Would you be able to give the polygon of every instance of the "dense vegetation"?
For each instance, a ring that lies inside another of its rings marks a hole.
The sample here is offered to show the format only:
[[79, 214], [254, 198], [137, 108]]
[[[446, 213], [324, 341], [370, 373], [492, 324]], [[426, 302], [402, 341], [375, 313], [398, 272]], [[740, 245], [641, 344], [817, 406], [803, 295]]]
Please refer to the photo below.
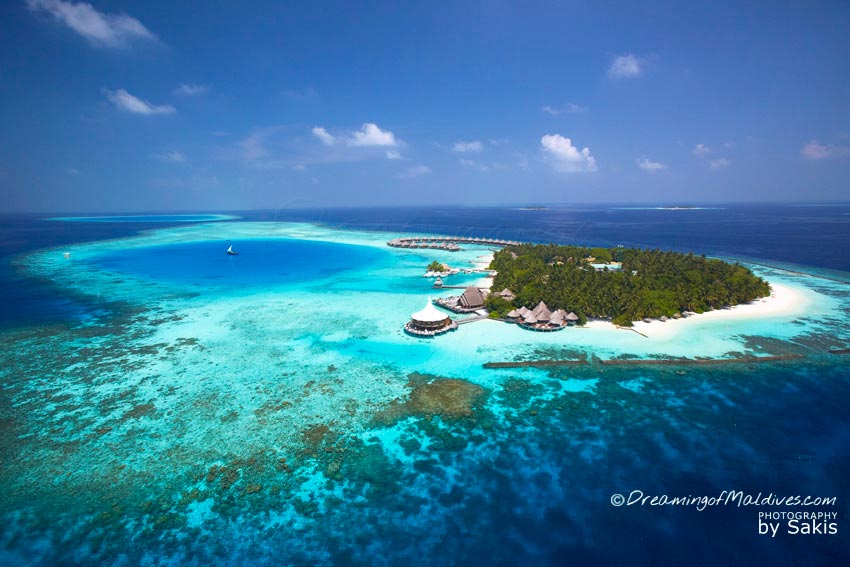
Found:
[[[648, 317], [674, 316], [685, 311], [701, 312], [730, 305], [745, 303], [770, 294], [769, 284], [743, 266], [697, 255], [655, 250], [587, 248], [570, 246], [521, 244], [507, 247], [496, 253], [490, 267], [498, 272], [491, 289], [498, 290], [509, 288], [516, 294], [516, 301], [509, 302], [495, 296], [488, 299], [488, 308], [499, 316], [518, 306], [534, 307], [541, 299], [552, 309], [562, 308], [577, 313], [583, 321], [587, 317], [612, 319], [614, 323], [624, 325]], [[597, 271], [588, 264], [591, 257], [597, 262], [622, 261], [622, 271]]]
[[432, 261], [434, 262], [429, 263], [427, 267], [428, 272], [429, 271], [437, 272], [441, 272], [446, 269], [445, 265], [437, 261]]

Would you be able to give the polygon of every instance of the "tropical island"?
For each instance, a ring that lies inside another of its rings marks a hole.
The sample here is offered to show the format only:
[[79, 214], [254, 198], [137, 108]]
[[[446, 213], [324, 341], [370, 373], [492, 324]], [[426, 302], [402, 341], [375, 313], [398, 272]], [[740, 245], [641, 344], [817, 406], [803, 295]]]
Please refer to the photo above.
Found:
[[561, 309], [575, 313], [582, 325], [588, 318], [607, 319], [620, 326], [631, 326], [634, 321], [650, 318], [677, 318], [688, 312], [699, 313], [746, 303], [770, 295], [770, 284], [741, 265], [699, 255], [656, 250], [617, 247], [612, 249], [538, 244], [520, 244], [507, 246], [495, 254], [489, 267], [496, 272], [491, 289], [512, 289], [513, 298], [500, 294], [490, 294], [484, 303], [493, 318], [509, 318], [509, 313], [518, 308], [533, 308], [542, 302], [551, 309]]

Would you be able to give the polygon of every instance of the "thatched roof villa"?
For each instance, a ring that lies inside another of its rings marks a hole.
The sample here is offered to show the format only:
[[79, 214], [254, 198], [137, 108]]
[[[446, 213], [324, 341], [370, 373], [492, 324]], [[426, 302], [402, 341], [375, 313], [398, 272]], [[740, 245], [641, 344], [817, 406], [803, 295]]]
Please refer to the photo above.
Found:
[[567, 313], [563, 308], [551, 311], [542, 300], [532, 311], [523, 306], [508, 313], [506, 318], [511, 321], [515, 321], [521, 326], [530, 330], [543, 331], [553, 331], [562, 329], [569, 325], [574, 325], [579, 318], [574, 312]]

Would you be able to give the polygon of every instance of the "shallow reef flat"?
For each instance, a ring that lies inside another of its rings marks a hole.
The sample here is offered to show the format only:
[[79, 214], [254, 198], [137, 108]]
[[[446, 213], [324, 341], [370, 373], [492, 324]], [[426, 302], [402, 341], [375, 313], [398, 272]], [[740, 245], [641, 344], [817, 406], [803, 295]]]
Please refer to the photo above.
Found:
[[[850, 286], [809, 275], [756, 266], [758, 274], [795, 290], [800, 304], [766, 319], [688, 320], [682, 330], [653, 337], [613, 328], [568, 329], [558, 333], [533, 333], [496, 321], [475, 322], [431, 341], [405, 336], [401, 325], [436, 291], [421, 273], [433, 259], [467, 268], [490, 252], [483, 246], [456, 252], [389, 249], [384, 242], [398, 234], [346, 231], [306, 224], [229, 222], [182, 226], [130, 238], [41, 251], [17, 259], [18, 267], [70, 293], [105, 303], [111, 314], [79, 323], [4, 330], [0, 355], [2, 438], [1, 559], [49, 564], [178, 565], [225, 564], [420, 564], [424, 556], [436, 565], [541, 559], [563, 553], [592, 562], [603, 549], [626, 562], [642, 544], [616, 535], [640, 529], [648, 541], [663, 542], [683, 519], [693, 528], [677, 536], [700, 541], [711, 522], [688, 509], [653, 515], [651, 524], [640, 510], [619, 511], [606, 504], [615, 488], [718, 490], [770, 482], [770, 490], [801, 490], [787, 479], [811, 478], [825, 492], [841, 493], [848, 445], [831, 433], [843, 427], [841, 405], [850, 393], [845, 355], [830, 353], [847, 347]], [[221, 279], [197, 280], [188, 263], [158, 278], [130, 264], [115, 272], [102, 258], [135, 250], [167, 255], [169, 246], [211, 242], [224, 267]], [[264, 277], [239, 279], [251, 246], [272, 239], [286, 240], [295, 259], [302, 241], [329, 243], [328, 269], [299, 280], [298, 265], [281, 265]], [[603, 365], [600, 360], [763, 357], [801, 355], [768, 363], [740, 362], [717, 366], [666, 365], [657, 367]], [[584, 365], [488, 369], [485, 362], [584, 359]], [[244, 247], [238, 263], [224, 256], [227, 241]], [[837, 557], [847, 543], [844, 535], [823, 545]], [[728, 513], [723, 519], [749, 526], [750, 515]], [[788, 550], [769, 548], [765, 560], [781, 560]], [[458, 276], [452, 281], [487, 283], [478, 275]], [[712, 561], [733, 560], [731, 545]]]

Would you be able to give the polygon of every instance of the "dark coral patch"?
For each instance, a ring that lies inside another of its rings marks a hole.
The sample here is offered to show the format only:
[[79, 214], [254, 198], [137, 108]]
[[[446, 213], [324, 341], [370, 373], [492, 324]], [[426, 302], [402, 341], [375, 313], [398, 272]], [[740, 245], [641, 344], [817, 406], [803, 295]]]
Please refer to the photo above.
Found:
[[411, 389], [409, 397], [405, 400], [399, 399], [395, 400], [376, 416], [376, 422], [384, 424], [391, 424], [410, 416], [421, 416], [429, 419], [433, 416], [439, 416], [444, 419], [455, 420], [472, 417], [486, 397], [487, 391], [482, 387], [462, 379], [448, 378], [438, 378], [431, 376], [416, 374], [410, 374], [408, 385]]

